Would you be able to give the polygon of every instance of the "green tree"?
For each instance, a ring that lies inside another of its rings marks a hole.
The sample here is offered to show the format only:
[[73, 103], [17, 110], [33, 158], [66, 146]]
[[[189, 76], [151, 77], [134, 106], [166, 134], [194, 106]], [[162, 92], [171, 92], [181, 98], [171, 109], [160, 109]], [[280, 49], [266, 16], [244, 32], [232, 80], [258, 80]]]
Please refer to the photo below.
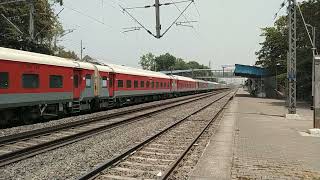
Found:
[[159, 71], [167, 71], [173, 69], [176, 61], [176, 57], [168, 53], [167, 53], [163, 55], [161, 55], [155, 58], [156, 66], [156, 70]]
[[32, 41], [30, 40], [29, 31], [29, 8], [28, 3], [24, 2], [14, 3], [3, 5], [0, 6], [0, 14], [3, 14], [5, 16], [21, 30], [22, 34], [20, 33], [2, 17], [0, 17], [0, 46], [10, 48], [42, 53], [47, 54], [53, 54], [52, 45], [53, 40], [56, 35], [63, 32], [62, 27], [49, 4], [48, 1], [35, 1], [34, 28], [34, 40]]
[[259, 44], [263, 47], [255, 54], [257, 55], [259, 60], [256, 63], [256, 65], [261, 65], [264, 67], [269, 68], [273, 72], [275, 71], [275, 67], [277, 63], [281, 63], [282, 66], [285, 66], [286, 64], [288, 45], [288, 37], [287, 22], [287, 18], [285, 17], [280, 17], [276, 22], [274, 27], [267, 27], [262, 29], [262, 33], [261, 36], [265, 37], [265, 41]]
[[147, 54], [142, 56], [140, 59], [139, 63], [143, 69], [148, 70], [156, 70], [154, 69], [155, 67], [155, 56], [151, 53], [147, 53]]
[[[274, 75], [277, 70], [278, 77], [278, 81], [281, 86], [285, 86], [286, 70], [286, 65], [288, 46], [288, 36], [287, 17], [282, 15], [276, 22], [273, 27], [269, 27], [263, 28], [261, 36], [265, 37], [265, 41], [261, 43], [261, 48], [256, 54], [259, 60], [255, 64], [260, 65], [269, 69]], [[311, 44], [301, 17], [298, 10], [297, 23], [297, 39], [298, 37], [297, 46], [297, 87], [298, 97], [305, 99], [310, 98], [311, 94], [311, 87], [312, 61], [312, 57]], [[308, 0], [310, 1], [305, 1], [300, 4], [302, 12], [307, 22], [305, 22], [314, 26], [318, 29], [320, 28], [320, 1], [316, 0]], [[320, 35], [318, 32], [317, 37], [317, 43], [319, 45]]]
[[74, 51], [70, 51], [64, 50], [64, 48], [59, 47], [58, 49], [58, 53], [55, 55], [59, 57], [75, 60], [79, 60], [80, 59], [76, 54]]
[[181, 58], [176, 58], [175, 65], [174, 66], [174, 70], [185, 70], [189, 68], [186, 62]]
[[[181, 70], [200, 69], [209, 69], [209, 67], [202, 65], [195, 61], [191, 61], [187, 62], [181, 58], [178, 58], [174, 56], [169, 53], [163, 54], [159, 56], [155, 57], [152, 53], [150, 53], [143, 55], [140, 59], [139, 63], [142, 67], [142, 68], [146, 70], [150, 70], [154, 71], [156, 67], [157, 72], [158, 71], [159, 71]], [[210, 76], [210, 72], [206, 72], [202, 71], [203, 72], [194, 72], [196, 76], [197, 75], [206, 75], [209, 73]]]

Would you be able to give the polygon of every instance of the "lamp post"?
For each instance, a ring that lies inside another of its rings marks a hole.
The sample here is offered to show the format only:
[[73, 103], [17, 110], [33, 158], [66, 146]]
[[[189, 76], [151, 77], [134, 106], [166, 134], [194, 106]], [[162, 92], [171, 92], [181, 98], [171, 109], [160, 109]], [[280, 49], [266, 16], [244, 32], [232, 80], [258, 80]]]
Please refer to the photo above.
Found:
[[312, 29], [312, 33], [313, 37], [312, 42], [313, 60], [312, 65], [312, 105], [311, 109], [315, 108], [314, 107], [314, 103], [315, 85], [314, 86], [315, 82], [315, 63], [316, 47], [316, 28], [313, 26], [309, 24], [306, 24], [306, 26], [311, 28]]
[[276, 78], [275, 76], [276, 83], [276, 87], [275, 87], [278, 92], [278, 82], [277, 78], [278, 74], [278, 67], [282, 64], [278, 63], [277, 62], [275, 69], [276, 67]]
[[81, 55], [80, 59], [82, 62], [83, 58], [83, 52], [85, 49], [85, 47], [83, 47], [83, 41], [81, 39], [81, 50], [80, 53], [81, 53], [80, 57]]

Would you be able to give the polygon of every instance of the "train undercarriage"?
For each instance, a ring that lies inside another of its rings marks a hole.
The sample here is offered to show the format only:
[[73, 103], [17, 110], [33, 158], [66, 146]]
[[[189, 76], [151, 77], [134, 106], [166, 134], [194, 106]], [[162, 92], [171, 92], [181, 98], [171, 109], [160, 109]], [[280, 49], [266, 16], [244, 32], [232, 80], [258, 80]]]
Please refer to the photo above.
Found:
[[175, 93], [170, 93], [150, 95], [120, 97], [114, 98], [98, 99], [100, 98], [87, 99], [82, 101], [76, 100], [66, 102], [50, 104], [39, 104], [31, 106], [26, 106], [14, 108], [4, 109], [0, 110], [0, 128], [5, 128], [34, 123], [44, 122], [74, 115], [85, 113], [89, 113], [116, 108], [118, 108], [138, 104], [172, 98], [182, 96], [183, 96], [210, 91], [208, 90], [198, 92], [194, 91]]

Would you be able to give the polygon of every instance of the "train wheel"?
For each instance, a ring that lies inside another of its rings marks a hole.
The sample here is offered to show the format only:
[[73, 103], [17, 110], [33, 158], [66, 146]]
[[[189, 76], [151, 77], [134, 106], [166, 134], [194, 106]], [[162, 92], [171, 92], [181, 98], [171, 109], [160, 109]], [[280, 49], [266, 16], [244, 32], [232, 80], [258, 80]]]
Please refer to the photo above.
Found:
[[26, 108], [24, 108], [20, 110], [20, 117], [21, 121], [25, 124], [30, 124], [34, 123], [38, 118], [39, 121], [40, 116], [40, 112], [38, 108], [28, 107]]
[[13, 126], [15, 122], [16, 118], [16, 116], [14, 112], [12, 111], [14, 110], [8, 110], [6, 111], [0, 111], [0, 118], [1, 116], [0, 123], [0, 127], [3, 128], [11, 126]]

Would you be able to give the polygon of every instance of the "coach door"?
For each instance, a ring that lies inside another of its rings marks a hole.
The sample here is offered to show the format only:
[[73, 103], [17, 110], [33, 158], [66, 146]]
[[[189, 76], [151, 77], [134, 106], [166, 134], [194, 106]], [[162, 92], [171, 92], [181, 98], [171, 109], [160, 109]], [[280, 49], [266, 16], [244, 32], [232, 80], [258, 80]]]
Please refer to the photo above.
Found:
[[74, 70], [73, 83], [73, 97], [74, 99], [78, 99], [80, 98], [80, 94], [81, 90], [80, 87], [81, 71], [77, 70]]
[[115, 83], [114, 78], [115, 80], [115, 74], [114, 73], [110, 73], [109, 76], [109, 96], [112, 97], [114, 96]]

